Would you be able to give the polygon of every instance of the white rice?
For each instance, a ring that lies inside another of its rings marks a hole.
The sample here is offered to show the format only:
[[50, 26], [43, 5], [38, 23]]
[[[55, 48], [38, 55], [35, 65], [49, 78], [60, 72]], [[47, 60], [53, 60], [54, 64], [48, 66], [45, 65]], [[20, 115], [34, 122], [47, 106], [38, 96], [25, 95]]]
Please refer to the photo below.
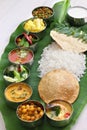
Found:
[[38, 60], [39, 65], [38, 70], [40, 73], [39, 77], [42, 77], [48, 72], [55, 69], [63, 68], [71, 72], [75, 75], [78, 80], [80, 80], [80, 79], [83, 75], [85, 73], [86, 65], [85, 66], [86, 62], [86, 58], [85, 54], [80, 53], [82, 54], [80, 54], [72, 52], [61, 50], [63, 49], [60, 49], [56, 43], [53, 43], [49, 45], [50, 46], [45, 47], [41, 56], [41, 58], [39, 62]]

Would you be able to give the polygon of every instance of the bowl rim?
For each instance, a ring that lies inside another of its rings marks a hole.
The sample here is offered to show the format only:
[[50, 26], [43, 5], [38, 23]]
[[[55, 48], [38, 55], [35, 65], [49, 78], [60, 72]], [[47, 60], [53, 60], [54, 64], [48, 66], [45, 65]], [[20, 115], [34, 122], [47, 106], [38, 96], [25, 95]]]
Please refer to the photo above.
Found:
[[[45, 8], [45, 7], [51, 10], [52, 11], [52, 15], [51, 15], [47, 18], [41, 18], [45, 20], [46, 20], [50, 18], [54, 15], [54, 9], [48, 6], [39, 6], [35, 8], [32, 10], [32, 13], [33, 17], [37, 17], [38, 16], [34, 16], [33, 14], [33, 10], [34, 11], [40, 8]], [[40, 17], [38, 17], [38, 18], [39, 18]]]
[[[32, 123], [36, 122], [42, 118], [44, 116], [45, 112], [45, 107], [44, 106], [40, 101], [36, 100], [27, 100], [23, 102], [17, 106], [16, 110], [16, 114], [19, 120], [20, 120], [27, 123]], [[43, 115], [38, 119], [33, 121], [29, 121], [21, 119], [18, 114], [17, 112], [20, 106], [23, 106], [21, 105], [25, 104], [29, 102], [34, 102], [40, 105], [41, 105], [41, 106], [43, 109]]]
[[[8, 60], [12, 63], [18, 65], [19, 64], [23, 65], [31, 62], [34, 58], [34, 53], [31, 49], [27, 48], [15, 48], [11, 50], [8, 54]], [[24, 63], [19, 63], [21, 62], [17, 63], [10, 61], [9, 56], [12, 52], [13, 51], [17, 51], [15, 50], [20, 50], [18, 51], [23, 50], [28, 51], [32, 53], [32, 58], [28, 61]]]
[[31, 45], [30, 43], [29, 47], [23, 47], [19, 46], [16, 40], [18, 40], [16, 39], [23, 36], [23, 33], [22, 33], [15, 37], [15, 43], [17, 47], [22, 48], [29, 48], [36, 44], [39, 40], [39, 37], [35, 34], [23, 32], [26, 33], [28, 35], [34, 35], [37, 39], [34, 44]]
[[[4, 92], [4, 96], [7, 101], [11, 103], [17, 103], [15, 104], [21, 103], [31, 98], [32, 94], [33, 94], [33, 90], [31, 86], [28, 84], [24, 82], [19, 82], [17, 83], [12, 83], [5, 88]], [[11, 87], [15, 85], [16, 84], [20, 84], [27, 85], [25, 86], [31, 90], [31, 93], [29, 97], [23, 101], [19, 101], [19, 102], [12, 101], [7, 98], [5, 93], [6, 93], [7, 90]]]
[[81, 17], [79, 18], [71, 16], [68, 12], [70, 10], [74, 8], [78, 8], [85, 9], [87, 12], [87, 8], [82, 6], [71, 6], [73, 7], [69, 7], [69, 9], [67, 11], [68, 16], [74, 19], [74, 18], [77, 19], [83, 19], [87, 18], [87, 16], [85, 17]]
[[[28, 72], [28, 77], [20, 82], [22, 82], [29, 78], [30, 75], [30, 69], [28, 67], [23, 64], [21, 64], [22, 66], [27, 69], [27, 72]], [[11, 66], [16, 67], [17, 66], [17, 64], [10, 64], [10, 65], [8, 65], [7, 67], [5, 67], [5, 69], [3, 70], [3, 77], [4, 77], [4, 73], [5, 73], [6, 69], [10, 68]], [[20, 81], [19, 82], [11, 82], [7, 80], [4, 78], [7, 82], [9, 82], [9, 83], [19, 83]], [[18, 64], [19, 65], [19, 64]]]
[[[35, 17], [32, 17], [26, 20], [22, 23], [23, 29], [26, 31], [24, 32], [29, 32], [33, 34], [37, 34], [42, 32], [46, 29], [47, 25], [46, 21], [44, 19]], [[29, 20], [33, 20], [34, 19], [42, 19], [45, 25], [45, 28], [43, 30], [36, 32], [32, 32], [28, 30], [24, 29], [24, 27], [25, 23], [29, 21]]]
[[60, 102], [64, 102], [70, 106], [71, 108], [71, 112], [69, 118], [68, 118], [61, 120], [55, 120], [49, 117], [45, 111], [45, 113], [48, 119], [49, 119], [56, 122], [60, 122], [67, 121], [72, 117], [74, 110], [73, 105], [67, 101], [58, 99], [54, 100], [53, 100], [46, 105], [46, 110], [48, 106], [49, 107], [50, 104], [57, 101]]

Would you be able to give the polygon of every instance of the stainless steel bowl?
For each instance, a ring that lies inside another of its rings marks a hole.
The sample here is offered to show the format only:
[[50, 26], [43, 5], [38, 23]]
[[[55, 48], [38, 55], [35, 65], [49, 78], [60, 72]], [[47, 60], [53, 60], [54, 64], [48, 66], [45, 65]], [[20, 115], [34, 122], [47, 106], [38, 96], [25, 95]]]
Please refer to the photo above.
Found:
[[49, 26], [49, 23], [53, 20], [54, 16], [54, 11], [51, 7], [45, 6], [40, 6], [35, 8], [32, 10], [32, 14], [35, 18], [36, 17], [44, 19], [47, 23]]
[[[22, 125], [25, 126], [30, 127], [28, 128], [32, 127], [35, 127], [41, 125], [43, 122], [45, 110], [43, 105], [38, 101], [34, 100], [30, 100], [26, 101], [21, 104], [17, 107], [16, 113], [17, 117]], [[42, 113], [39, 117], [39, 115], [42, 110]]]
[[70, 24], [74, 26], [81, 26], [87, 23], [87, 8], [79, 6], [73, 6], [75, 7], [70, 7], [67, 12], [67, 19]]
[[[41, 39], [44, 35], [45, 34], [46, 28], [47, 27], [47, 24], [46, 21], [40, 18], [34, 17], [27, 20], [23, 22], [23, 25], [22, 25], [25, 32], [29, 33], [34, 34], [37, 36]], [[42, 29], [42, 25], [44, 25], [44, 28]], [[31, 23], [28, 22], [31, 21]], [[37, 20], [35, 21], [35, 20]], [[36, 21], [38, 21], [36, 22]], [[35, 21], [35, 22], [34, 21]], [[31, 26], [31, 27], [30, 27]], [[33, 30], [32, 30], [33, 29]]]
[[11, 63], [18, 64], [28, 64], [32, 65], [34, 57], [34, 54], [32, 50], [27, 48], [16, 48], [12, 50], [8, 53], [8, 58]]
[[71, 104], [63, 100], [54, 100], [52, 101], [46, 105], [46, 116], [48, 121], [50, 125], [57, 127], [62, 127], [67, 125], [68, 123], [69, 125], [70, 120], [71, 122], [73, 112], [73, 108]]
[[[15, 43], [17, 47], [22, 48], [28, 48], [34, 51], [36, 50], [36, 47], [39, 40], [39, 37], [37, 35], [28, 33], [29, 34], [25, 33], [23, 33], [19, 35], [15, 38]], [[30, 41], [29, 42], [29, 40], [30, 40]], [[31, 43], [30, 44], [30, 42], [31, 42]]]
[[16, 109], [19, 104], [31, 98], [33, 91], [30, 85], [27, 84], [23, 82], [19, 82], [21, 83], [13, 83], [7, 86], [4, 92], [4, 97], [5, 95], [6, 102], [8, 106], [14, 109]]
[[3, 73], [3, 77], [5, 80], [6, 81], [8, 82], [6, 83], [16, 83], [24, 81], [28, 79], [30, 75], [30, 71], [28, 67], [24, 65], [18, 65], [12, 64], [8, 66], [4, 69]]

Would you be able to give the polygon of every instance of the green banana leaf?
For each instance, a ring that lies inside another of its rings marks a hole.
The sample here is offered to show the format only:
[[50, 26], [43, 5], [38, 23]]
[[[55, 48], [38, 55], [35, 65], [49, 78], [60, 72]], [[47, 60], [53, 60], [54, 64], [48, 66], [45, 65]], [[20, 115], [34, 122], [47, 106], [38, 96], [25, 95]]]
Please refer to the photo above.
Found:
[[[4, 96], [4, 91], [5, 89], [8, 85], [8, 83], [4, 81], [3, 76], [3, 71], [5, 68], [6, 67], [11, 64], [8, 59], [8, 55], [9, 51], [16, 47], [15, 42], [15, 37], [20, 34], [24, 31], [22, 27], [22, 22], [12, 34], [10, 38], [9, 42], [2, 55], [0, 62], [0, 110], [3, 116], [4, 122], [5, 122], [6, 130], [32, 130], [30, 129], [32, 128], [27, 128], [21, 125], [18, 119], [17, 120], [16, 112], [15, 110], [9, 107], [6, 103]], [[50, 30], [52, 29], [50, 25], [46, 30], [45, 34], [44, 35], [43, 39], [42, 39], [38, 42], [37, 49], [35, 53], [34, 61], [32, 65], [32, 66], [27, 65], [28, 68], [29, 66], [30, 72], [30, 76], [28, 80], [25, 82], [27, 83], [31, 86], [33, 90], [33, 94], [31, 98], [31, 99], [36, 100], [38, 100], [45, 105], [43, 101], [40, 98], [38, 92], [38, 84], [40, 80], [40, 78], [38, 76], [39, 72], [37, 71], [38, 65], [38, 61], [41, 57], [41, 55], [43, 51], [44, 47], [45, 47], [50, 44], [52, 40], [50, 36]], [[33, 130], [70, 130], [72, 126], [76, 123], [76, 121], [80, 115], [80, 114], [84, 107], [87, 103], [87, 71], [86, 71], [83, 77], [80, 81], [80, 93], [78, 98], [74, 104], [73, 105], [74, 110], [73, 117], [71, 121], [67, 126], [60, 128], [53, 127], [47, 122], [46, 118], [44, 119], [43, 124], [37, 127], [33, 128], [31, 129]], [[87, 67], [87, 64], [86, 65]]]
[[56, 21], [61, 24], [61, 23], [65, 21], [67, 11], [70, 6], [70, 0], [64, 0], [59, 2], [58, 2], [54, 4], [53, 8], [55, 13], [54, 12], [54, 17], [55, 21]]

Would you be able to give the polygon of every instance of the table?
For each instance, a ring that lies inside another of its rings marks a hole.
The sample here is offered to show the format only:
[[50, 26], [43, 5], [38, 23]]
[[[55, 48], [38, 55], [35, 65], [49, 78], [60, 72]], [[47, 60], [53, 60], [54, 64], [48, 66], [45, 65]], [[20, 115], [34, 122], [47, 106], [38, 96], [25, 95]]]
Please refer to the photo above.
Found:
[[[45, 5], [51, 6], [51, 8], [53, 4], [59, 1], [60, 0], [52, 0], [54, 1], [50, 0], [49, 1], [45, 0], [37, 0], [39, 1], [33, 0], [32, 1], [26, 0], [20, 0], [22, 1], [14, 0], [0, 0], [0, 58], [5, 48], [9, 41], [10, 36], [12, 33], [21, 22], [33, 16], [32, 15], [31, 13], [32, 9], [38, 6]], [[87, 106], [85, 106], [85, 107], [76, 123], [72, 128], [71, 130], [87, 130], [87, 124], [86, 126], [87, 118]], [[87, 7], [87, 0], [71, 0], [71, 4], [72, 6], [77, 5], [78, 5], [82, 6]], [[6, 130], [5, 127], [2, 115], [1, 114], [0, 112], [0, 130]]]

